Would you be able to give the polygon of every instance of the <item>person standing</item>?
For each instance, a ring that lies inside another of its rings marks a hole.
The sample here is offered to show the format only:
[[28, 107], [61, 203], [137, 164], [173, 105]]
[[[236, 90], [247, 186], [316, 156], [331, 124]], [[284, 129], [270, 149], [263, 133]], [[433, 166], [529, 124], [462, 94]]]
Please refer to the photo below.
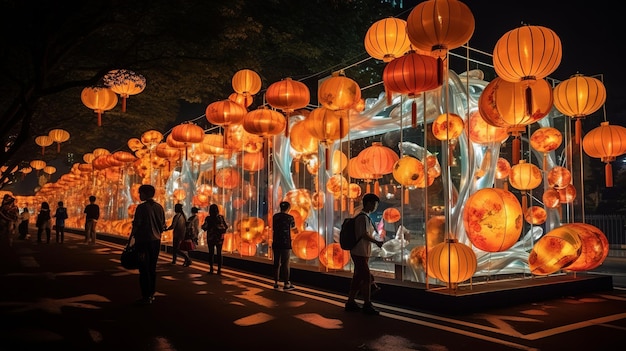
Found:
[[165, 220], [165, 214], [162, 205], [154, 201], [155, 189], [152, 185], [144, 184], [138, 188], [139, 197], [142, 203], [137, 206], [132, 223], [131, 235], [135, 241], [135, 247], [139, 256], [139, 280], [141, 293], [142, 297], [135, 303], [144, 305], [153, 303], [156, 289], [156, 270], [158, 259], [160, 253], [161, 237], [162, 233], [166, 227]]
[[25, 207], [19, 216], [18, 232], [19, 234], [18, 239], [22, 240], [26, 239], [28, 233], [28, 229], [30, 218], [30, 212], [28, 208], [29, 207]]
[[272, 241], [273, 259], [274, 281], [274, 289], [279, 289], [278, 283], [281, 278], [284, 283], [283, 290], [291, 290], [295, 288], [290, 281], [290, 253], [292, 248], [291, 231], [297, 231], [294, 217], [288, 213], [291, 206], [289, 202], [284, 201], [279, 204], [280, 212], [273, 215], [272, 220], [273, 234]]
[[219, 214], [219, 207], [215, 204], [211, 204], [209, 207], [209, 216], [206, 217], [201, 229], [206, 230], [207, 236], [207, 244], [209, 256], [209, 261], [210, 269], [209, 274], [213, 274], [214, 261], [217, 260], [217, 275], [221, 274], [222, 260], [222, 250], [224, 235], [228, 228], [228, 226], [223, 216]]
[[65, 221], [68, 217], [67, 210], [64, 206], [63, 202], [59, 200], [58, 205], [54, 215], [55, 220], [55, 224], [56, 242], [62, 244], [64, 241], [64, 235]]
[[100, 209], [96, 203], [96, 197], [92, 194], [89, 198], [89, 204], [85, 207], [84, 211], [85, 215], [85, 239], [84, 243], [94, 245], [96, 240], [96, 227], [100, 214]]
[[44, 230], [46, 234], [46, 242], [48, 245], [50, 241], [51, 229], [51, 214], [50, 207], [48, 202], [42, 202], [40, 210], [38, 214], [36, 222], [37, 230], [37, 242], [40, 243], [42, 242], [42, 234]]
[[[352, 277], [348, 299], [345, 305], [345, 311], [361, 311], [366, 314], [371, 315], [378, 315], [379, 311], [374, 308], [371, 302], [371, 286], [373, 277], [369, 268], [369, 259], [371, 255], [371, 243], [375, 243], [380, 248], [384, 242], [377, 240], [374, 236], [375, 229], [369, 214], [376, 210], [380, 201], [379, 197], [371, 192], [363, 196], [362, 210], [355, 218], [355, 232], [358, 240], [356, 245], [349, 251], [354, 265], [353, 277]], [[360, 291], [364, 302], [362, 309], [355, 301], [356, 295]]]
[[2, 203], [0, 207], [0, 243], [4, 246], [11, 246], [15, 230], [19, 215], [19, 208], [15, 204], [15, 198], [9, 194], [5, 194], [2, 200]]
[[198, 238], [200, 230], [199, 220], [197, 215], [199, 211], [200, 210], [196, 207], [192, 207], [191, 210], [191, 215], [187, 220], [187, 229], [191, 232], [192, 236], [192, 239], [197, 246], [198, 244]]
[[179, 203], [174, 206], [175, 215], [172, 220], [171, 225], [165, 230], [173, 230], [172, 256], [172, 260], [171, 264], [175, 265], [176, 263], [178, 254], [184, 257], [185, 261], [183, 264], [184, 267], [190, 266], [192, 262], [189, 256], [188, 252], [184, 251], [179, 248], [180, 244], [185, 238], [186, 231], [187, 227], [187, 220], [185, 215], [183, 211], [183, 205]]

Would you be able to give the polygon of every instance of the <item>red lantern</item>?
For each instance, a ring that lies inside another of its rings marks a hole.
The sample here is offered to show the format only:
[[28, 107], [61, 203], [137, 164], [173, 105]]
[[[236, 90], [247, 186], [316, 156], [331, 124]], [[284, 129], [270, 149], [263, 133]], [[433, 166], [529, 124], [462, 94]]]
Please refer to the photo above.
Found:
[[365, 48], [369, 55], [376, 59], [381, 60], [385, 62], [389, 62], [398, 57], [400, 57], [410, 50], [411, 45], [406, 30], [406, 21], [394, 17], [390, 17], [378, 21], [371, 25], [366, 34], [364, 42]]
[[626, 128], [618, 125], [609, 125], [609, 121], [601, 122], [601, 126], [590, 131], [583, 139], [583, 150], [591, 157], [600, 158], [602, 162], [606, 162], [605, 171], [605, 177], [606, 187], [613, 187], [613, 174], [611, 162], [615, 161], [616, 157], [626, 153]]
[[586, 77], [581, 74], [577, 74], [558, 84], [554, 89], [554, 104], [557, 109], [565, 115], [575, 119], [575, 143], [579, 144], [582, 134], [582, 125], [581, 120], [587, 116], [595, 112], [605, 103], [606, 97], [606, 91], [604, 85], [600, 80], [590, 77]]

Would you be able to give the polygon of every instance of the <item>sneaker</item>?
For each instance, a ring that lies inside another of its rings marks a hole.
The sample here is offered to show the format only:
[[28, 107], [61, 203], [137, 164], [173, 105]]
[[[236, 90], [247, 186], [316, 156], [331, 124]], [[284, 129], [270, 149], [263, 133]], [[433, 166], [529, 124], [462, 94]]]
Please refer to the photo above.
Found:
[[284, 286], [283, 289], [285, 291], [287, 291], [295, 289], [295, 286], [290, 283], [289, 284]]
[[361, 307], [354, 301], [348, 301], [345, 305], [345, 311], [348, 312], [360, 311], [361, 309]]
[[279, 289], [279, 286], [276, 282], [273, 286], [274, 289]]
[[369, 315], [378, 315], [381, 313], [372, 306], [374, 305], [368, 304], [370, 305], [365, 305], [363, 308], [363, 313]]

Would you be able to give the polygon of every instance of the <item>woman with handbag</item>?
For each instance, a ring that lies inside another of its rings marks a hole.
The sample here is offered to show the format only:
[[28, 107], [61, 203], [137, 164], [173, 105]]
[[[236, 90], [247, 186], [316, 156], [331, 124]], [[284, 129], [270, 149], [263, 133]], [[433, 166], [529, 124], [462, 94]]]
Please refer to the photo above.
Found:
[[183, 211], [183, 204], [176, 204], [174, 208], [175, 214], [172, 220], [171, 225], [165, 230], [173, 230], [173, 242], [172, 246], [173, 250], [172, 256], [172, 260], [171, 264], [175, 265], [176, 264], [178, 253], [186, 260], [183, 264], [184, 268], [190, 266], [192, 262], [187, 251], [181, 248], [181, 244], [185, 239], [187, 228], [187, 220], [185, 215]]
[[213, 274], [214, 270], [213, 269], [214, 259], [217, 255], [217, 275], [221, 274], [222, 260], [222, 247], [224, 239], [224, 233], [226, 233], [228, 226], [223, 216], [219, 214], [219, 207], [215, 204], [211, 204], [209, 208], [209, 216], [206, 217], [201, 229], [206, 230], [207, 236], [207, 243], [209, 258], [210, 269], [209, 274]]

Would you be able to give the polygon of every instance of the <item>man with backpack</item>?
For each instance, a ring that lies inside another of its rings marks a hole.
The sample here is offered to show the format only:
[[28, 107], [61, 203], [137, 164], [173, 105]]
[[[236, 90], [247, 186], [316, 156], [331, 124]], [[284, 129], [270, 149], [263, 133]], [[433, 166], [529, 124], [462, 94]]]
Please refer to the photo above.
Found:
[[[371, 243], [375, 243], [380, 248], [384, 242], [377, 240], [374, 236], [375, 228], [369, 215], [376, 210], [380, 201], [379, 196], [369, 193], [363, 196], [361, 212], [355, 216], [354, 228], [357, 241], [350, 253], [354, 266], [353, 277], [352, 277], [348, 299], [345, 305], [345, 312], [360, 311], [366, 314], [371, 315], [378, 315], [379, 311], [374, 308], [371, 302], [371, 288], [372, 278], [369, 267], [369, 259], [371, 255]], [[355, 301], [356, 295], [360, 291], [364, 302], [362, 309]]]

